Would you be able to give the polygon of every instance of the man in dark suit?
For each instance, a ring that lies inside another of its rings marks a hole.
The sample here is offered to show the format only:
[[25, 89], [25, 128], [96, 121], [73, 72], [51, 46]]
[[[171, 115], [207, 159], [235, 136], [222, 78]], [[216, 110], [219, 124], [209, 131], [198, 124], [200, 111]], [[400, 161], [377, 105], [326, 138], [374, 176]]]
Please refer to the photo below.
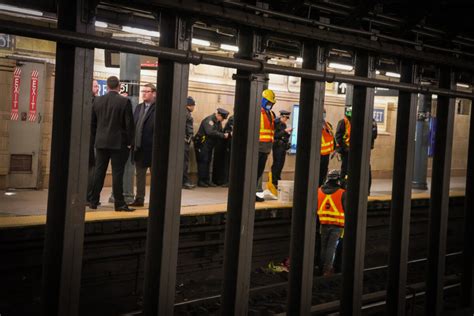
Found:
[[156, 96], [156, 87], [152, 84], [145, 84], [141, 90], [143, 102], [137, 106], [134, 113], [135, 131], [134, 156], [136, 175], [136, 194], [134, 202], [129, 205], [141, 207], [144, 206], [146, 182], [146, 174], [148, 169], [151, 169], [154, 123], [155, 104]]
[[132, 107], [130, 100], [119, 95], [120, 87], [119, 78], [112, 76], [107, 79], [108, 94], [95, 98], [92, 111], [91, 133], [95, 140], [96, 156], [96, 166], [94, 178], [94, 186], [90, 204], [90, 209], [96, 209], [98, 204], [108, 165], [110, 160], [112, 164], [112, 171], [113, 189], [115, 200], [115, 211], [134, 211], [134, 209], [129, 208], [125, 202], [123, 194], [123, 177], [125, 164], [128, 158], [130, 149], [132, 147], [134, 139], [134, 125]]

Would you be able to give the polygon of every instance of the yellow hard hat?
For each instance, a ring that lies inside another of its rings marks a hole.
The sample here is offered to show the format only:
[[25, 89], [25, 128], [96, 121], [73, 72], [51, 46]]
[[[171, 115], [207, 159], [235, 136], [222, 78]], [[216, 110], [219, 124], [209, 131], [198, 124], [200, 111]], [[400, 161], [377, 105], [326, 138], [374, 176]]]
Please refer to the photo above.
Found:
[[267, 89], [262, 92], [262, 97], [266, 99], [270, 102], [274, 104], [276, 103], [275, 93], [272, 90], [268, 89]]

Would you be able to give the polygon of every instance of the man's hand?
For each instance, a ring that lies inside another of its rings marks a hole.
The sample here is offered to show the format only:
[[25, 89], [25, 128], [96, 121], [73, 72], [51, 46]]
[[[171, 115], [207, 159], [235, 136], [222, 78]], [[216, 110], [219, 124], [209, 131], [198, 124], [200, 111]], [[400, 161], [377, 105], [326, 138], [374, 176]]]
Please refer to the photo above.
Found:
[[229, 136], [229, 133], [224, 133], [224, 137], [226, 140]]
[[294, 128], [286, 128], [285, 131], [286, 132], [289, 134], [291, 134], [291, 133], [293, 129]]

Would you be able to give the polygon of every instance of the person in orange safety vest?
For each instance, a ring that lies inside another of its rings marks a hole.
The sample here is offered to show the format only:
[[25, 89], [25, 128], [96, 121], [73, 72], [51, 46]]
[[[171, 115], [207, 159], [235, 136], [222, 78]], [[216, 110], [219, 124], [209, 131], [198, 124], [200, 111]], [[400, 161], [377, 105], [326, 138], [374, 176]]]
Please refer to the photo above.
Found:
[[274, 140], [275, 126], [275, 114], [272, 110], [273, 105], [276, 103], [275, 93], [271, 90], [267, 89], [262, 92], [260, 120], [259, 143], [258, 163], [257, 174], [257, 184], [256, 201], [260, 202], [264, 201], [264, 196], [262, 187], [258, 185], [259, 181], [263, 174], [268, 156], [272, 149]]
[[334, 272], [333, 264], [335, 255], [339, 240], [343, 233], [345, 218], [345, 209], [346, 191], [341, 188], [340, 178], [340, 174], [338, 170], [331, 170], [328, 174], [325, 184], [318, 189], [318, 201], [317, 214], [321, 227], [321, 258], [319, 266], [322, 267], [323, 276], [331, 276]]
[[319, 186], [323, 185], [327, 175], [329, 162], [331, 155], [335, 149], [335, 141], [334, 137], [333, 128], [331, 124], [326, 120], [326, 109], [324, 109], [323, 116], [322, 128], [321, 139], [320, 163]]

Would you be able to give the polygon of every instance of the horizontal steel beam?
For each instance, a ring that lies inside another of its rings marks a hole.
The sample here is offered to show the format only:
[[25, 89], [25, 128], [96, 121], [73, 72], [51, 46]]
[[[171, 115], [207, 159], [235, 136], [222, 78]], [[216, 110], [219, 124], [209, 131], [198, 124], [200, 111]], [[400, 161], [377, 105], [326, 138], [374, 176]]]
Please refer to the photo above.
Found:
[[270, 73], [304, 78], [319, 81], [336, 82], [342, 82], [369, 87], [379, 87], [415, 93], [428, 94], [434, 94], [467, 99], [474, 99], [474, 94], [429, 86], [387, 81], [383, 80], [314, 70], [275, 65], [253, 60], [217, 56], [188, 51], [137, 43], [94, 35], [83, 36], [74, 32], [3, 20], [0, 19], [0, 32], [8, 34], [37, 38], [88, 48], [99, 48], [156, 57], [184, 63], [205, 64], [249, 71], [257, 73]]

